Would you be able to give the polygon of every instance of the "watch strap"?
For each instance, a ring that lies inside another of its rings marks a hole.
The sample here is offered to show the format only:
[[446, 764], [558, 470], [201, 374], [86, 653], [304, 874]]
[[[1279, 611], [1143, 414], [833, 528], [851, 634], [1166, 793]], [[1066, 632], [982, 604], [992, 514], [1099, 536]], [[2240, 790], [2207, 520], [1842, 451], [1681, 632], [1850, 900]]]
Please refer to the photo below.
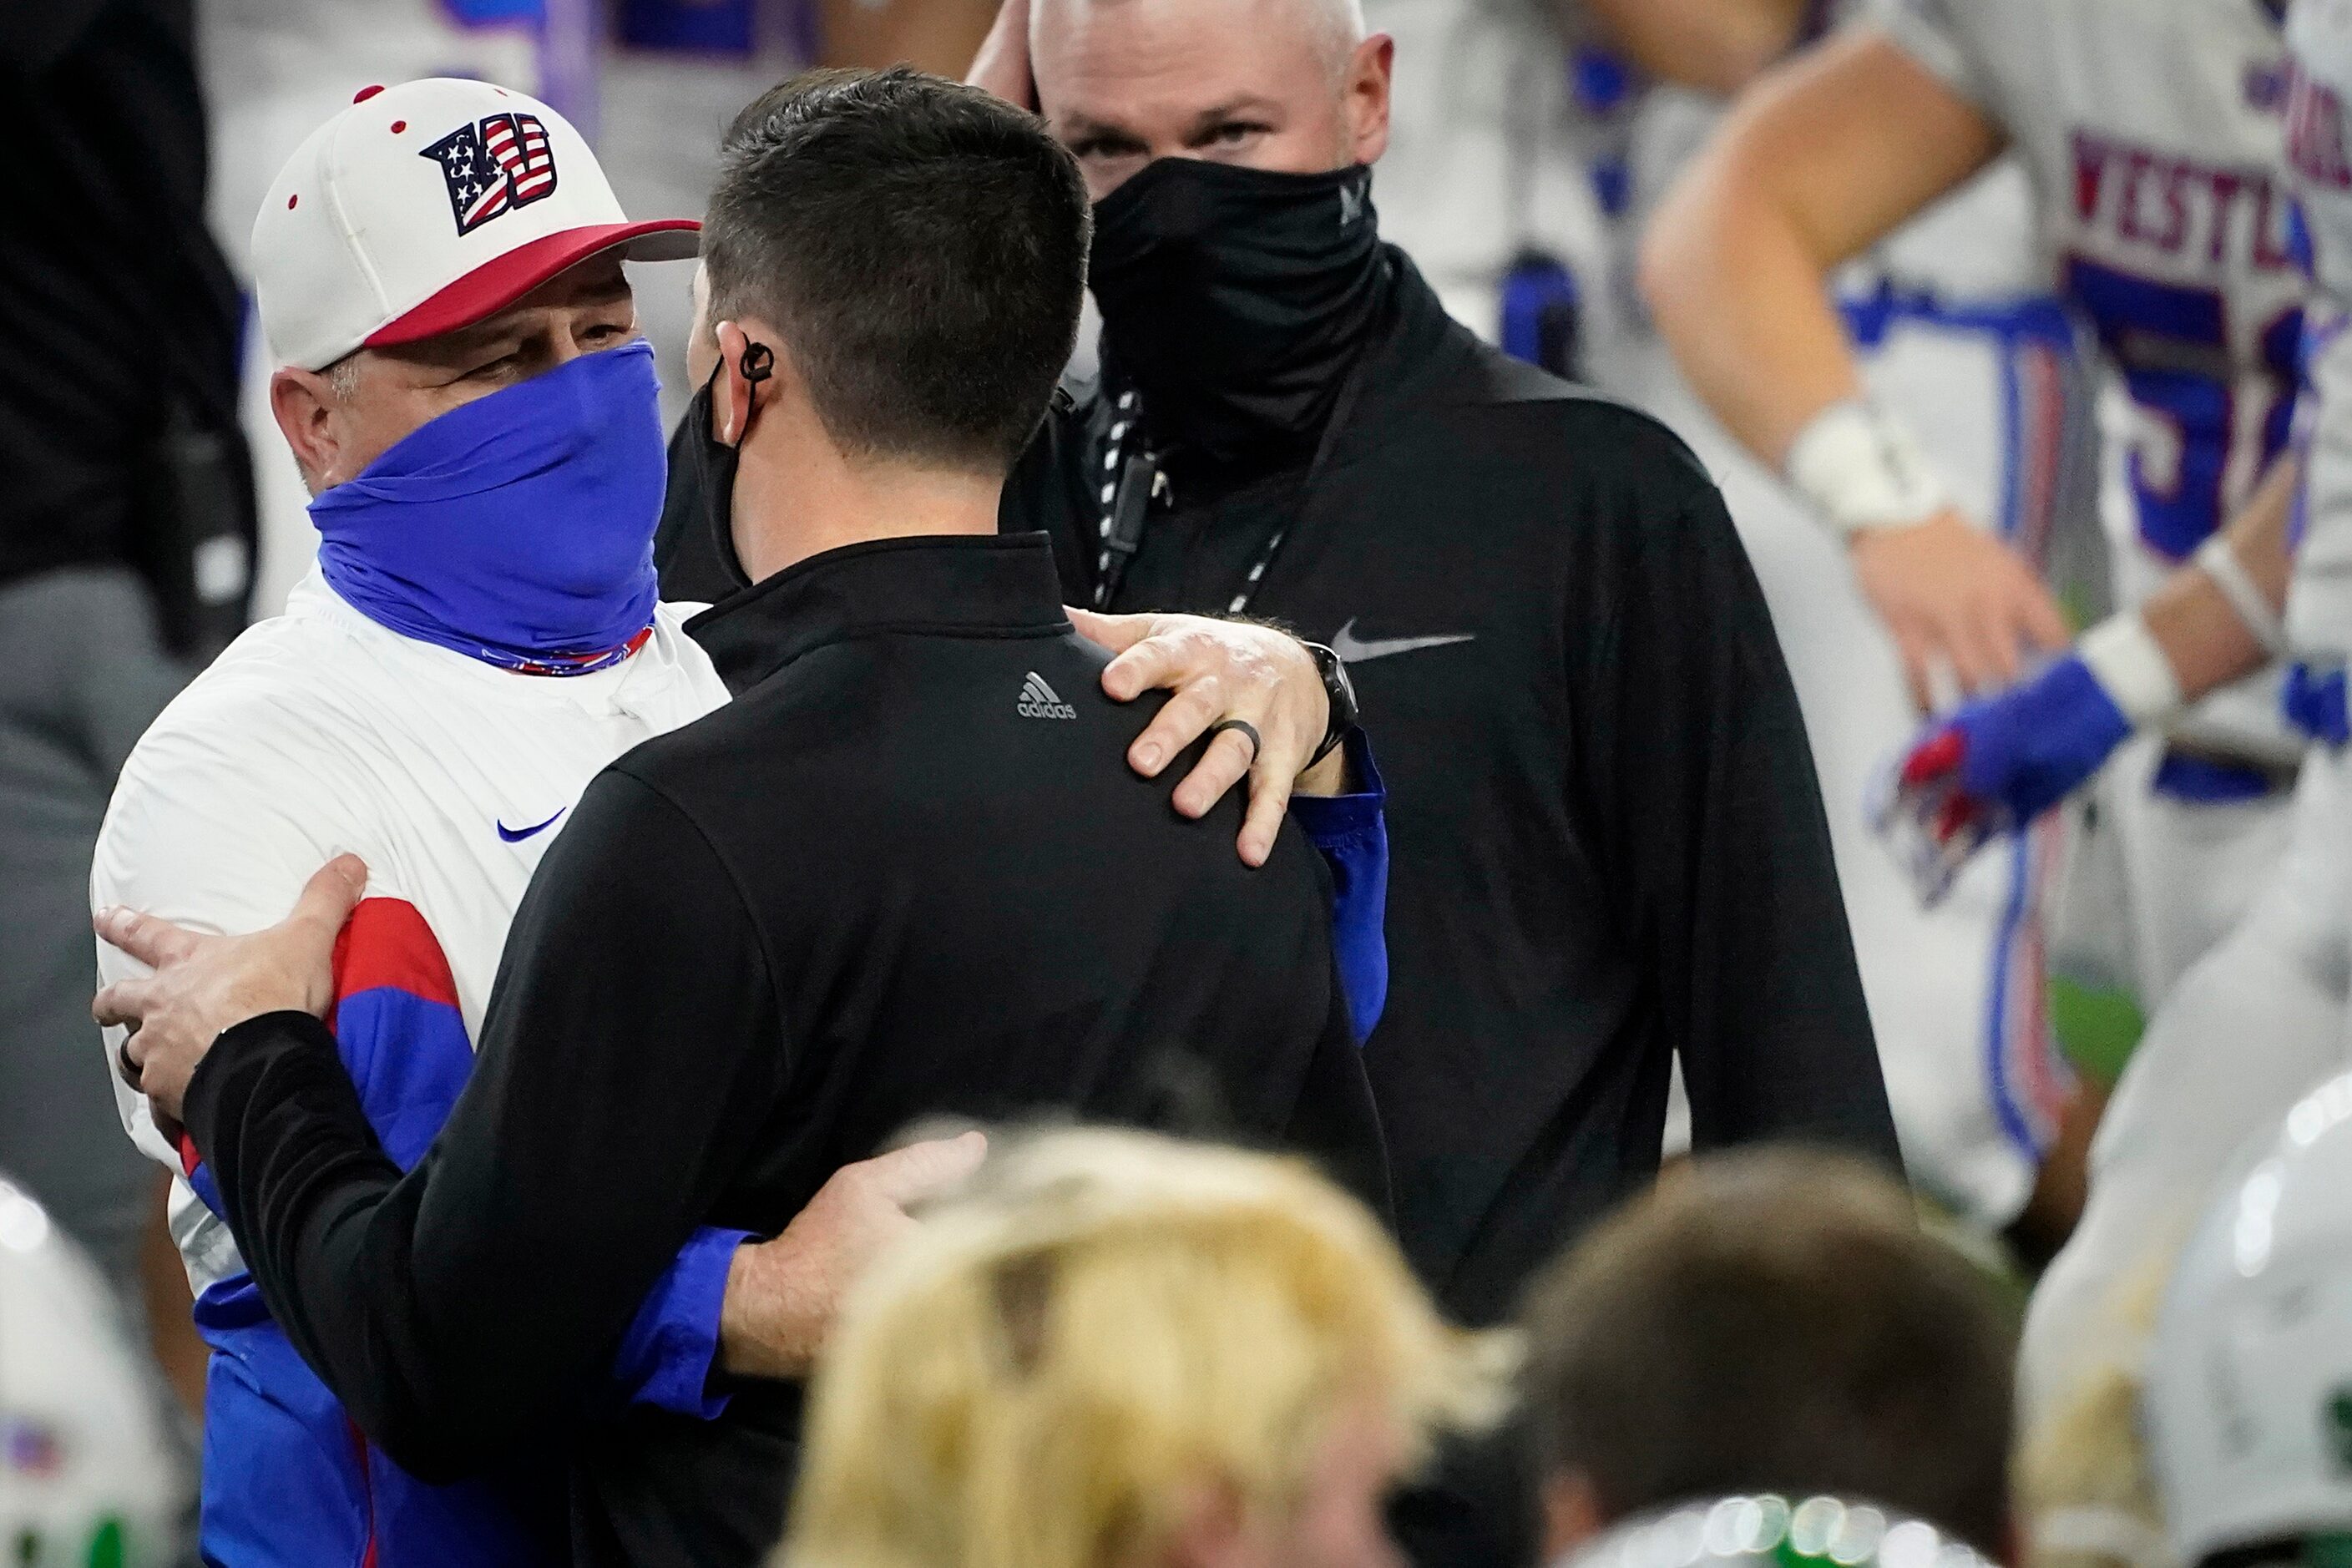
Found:
[[1360, 726], [1360, 713], [1351, 683], [1346, 674], [1344, 663], [1335, 650], [1324, 645], [1309, 642], [1304, 643], [1321, 672], [1328, 703], [1328, 716], [1326, 733], [1306, 765], [1310, 768], [1318, 764], [1339, 748]]

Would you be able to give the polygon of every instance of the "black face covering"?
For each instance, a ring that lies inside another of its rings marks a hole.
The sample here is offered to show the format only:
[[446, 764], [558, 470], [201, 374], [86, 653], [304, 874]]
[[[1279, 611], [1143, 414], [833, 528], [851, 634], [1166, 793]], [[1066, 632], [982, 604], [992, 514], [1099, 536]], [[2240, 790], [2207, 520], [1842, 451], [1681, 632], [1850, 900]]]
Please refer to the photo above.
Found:
[[1384, 298], [1384, 270], [1370, 195], [1370, 170], [1362, 164], [1318, 175], [1274, 173], [1192, 159], [1154, 161], [1096, 206], [1090, 282], [1105, 321], [1105, 363], [1142, 394], [1148, 427], [1171, 446], [1226, 462], [1275, 444], [1312, 442], [1326, 423]]
[[682, 458], [685, 472], [673, 474], [667, 509], [681, 506], [688, 510], [680, 529], [703, 529], [709, 546], [707, 554], [736, 590], [750, 586], [750, 580], [740, 562], [732, 537], [732, 500], [740, 462], [740, 447], [720, 442], [712, 434], [711, 404], [718, 374], [717, 369], [692, 400], [680, 426], [681, 439], [674, 448], [674, 466]]

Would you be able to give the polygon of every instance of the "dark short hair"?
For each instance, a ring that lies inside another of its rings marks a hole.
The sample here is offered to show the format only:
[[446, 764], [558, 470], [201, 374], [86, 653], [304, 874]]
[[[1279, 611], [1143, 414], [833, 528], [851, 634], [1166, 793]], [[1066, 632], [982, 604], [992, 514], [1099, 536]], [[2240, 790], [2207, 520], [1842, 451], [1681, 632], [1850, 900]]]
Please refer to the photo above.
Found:
[[1951, 1247], [1921, 1232], [1902, 1187], [1874, 1168], [1835, 1155], [1779, 1149], [1703, 1158], [1606, 1222], [1538, 1278], [1528, 1299], [1529, 1415], [1546, 1476], [1581, 1475], [1611, 1521], [1678, 1503], [1750, 1491], [1838, 1495], [1911, 1513], [1997, 1556], [2007, 1547], [2014, 1316], [1986, 1276]]
[[1090, 235], [1090, 211], [1078, 167], [1037, 118], [981, 90], [898, 66], [882, 71], [814, 70], [775, 87], [742, 110], [728, 132], [702, 238], [713, 321], [756, 314], [782, 332], [829, 434], [845, 447], [877, 456], [997, 468], [1008, 468], [1034, 434], [1075, 344]]

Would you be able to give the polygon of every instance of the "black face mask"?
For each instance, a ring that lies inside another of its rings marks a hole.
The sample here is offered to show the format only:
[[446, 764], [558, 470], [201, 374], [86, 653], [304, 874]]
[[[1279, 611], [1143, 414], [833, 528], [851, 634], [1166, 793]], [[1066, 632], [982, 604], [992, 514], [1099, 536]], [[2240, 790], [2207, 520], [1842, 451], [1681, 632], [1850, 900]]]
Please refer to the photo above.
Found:
[[711, 433], [712, 390], [717, 373], [694, 396], [681, 423], [671, 482], [671, 504], [688, 509], [681, 529], [701, 531], [708, 548], [692, 552], [711, 558], [737, 589], [751, 585], [732, 541], [732, 499], [740, 461], [739, 447], [719, 442]]
[[[693, 552], [710, 560], [736, 591], [751, 585], [732, 538], [732, 502], [740, 460], [740, 441], [749, 434], [749, 423], [735, 446], [721, 442], [713, 434], [712, 404], [716, 381], [726, 367], [722, 362], [693, 397], [672, 446], [672, 475], [665, 504], [664, 534], [669, 533], [668, 514], [683, 510], [679, 528], [702, 530], [709, 549]], [[753, 343], [745, 352], [746, 375], [754, 388], [772, 374], [772, 353], [765, 345]]]
[[1385, 298], [1384, 269], [1370, 195], [1370, 170], [1362, 164], [1318, 175], [1274, 173], [1192, 159], [1156, 160], [1097, 205], [1089, 281], [1104, 317], [1105, 361], [1112, 374], [1130, 379], [1142, 395], [1148, 427], [1173, 447], [1229, 461], [1274, 444], [1312, 441], [1326, 423]]

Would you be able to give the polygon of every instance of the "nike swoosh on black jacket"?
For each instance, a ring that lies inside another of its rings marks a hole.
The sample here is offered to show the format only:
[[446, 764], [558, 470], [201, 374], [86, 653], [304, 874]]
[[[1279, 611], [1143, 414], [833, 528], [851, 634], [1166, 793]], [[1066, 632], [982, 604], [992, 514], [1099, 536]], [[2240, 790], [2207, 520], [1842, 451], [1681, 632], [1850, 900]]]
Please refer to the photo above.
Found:
[[[1764, 599], [1717, 489], [1685, 446], [1653, 418], [1508, 359], [1449, 318], [1402, 252], [1389, 248], [1392, 298], [1317, 468], [1306, 447], [1255, 474], [1190, 474], [1172, 454], [1173, 506], [1153, 509], [1109, 609], [1223, 612], [1277, 526], [1287, 531], [1247, 610], [1322, 641], [1472, 635], [1473, 640], [1387, 654], [1351, 672], [1389, 784], [1391, 991], [1366, 1054], [1388, 1135], [1403, 1242], [1451, 1311], [1478, 1323], [1507, 1314], [1528, 1272], [1657, 1168], [1672, 1058], [1680, 1056], [1698, 1148], [1799, 1137], [1899, 1161], [1804, 725]], [[1117, 411], [1097, 395], [1055, 413], [1006, 489], [1003, 527], [1050, 531], [1069, 602], [1093, 604], [1101, 537], [1104, 441]]]

